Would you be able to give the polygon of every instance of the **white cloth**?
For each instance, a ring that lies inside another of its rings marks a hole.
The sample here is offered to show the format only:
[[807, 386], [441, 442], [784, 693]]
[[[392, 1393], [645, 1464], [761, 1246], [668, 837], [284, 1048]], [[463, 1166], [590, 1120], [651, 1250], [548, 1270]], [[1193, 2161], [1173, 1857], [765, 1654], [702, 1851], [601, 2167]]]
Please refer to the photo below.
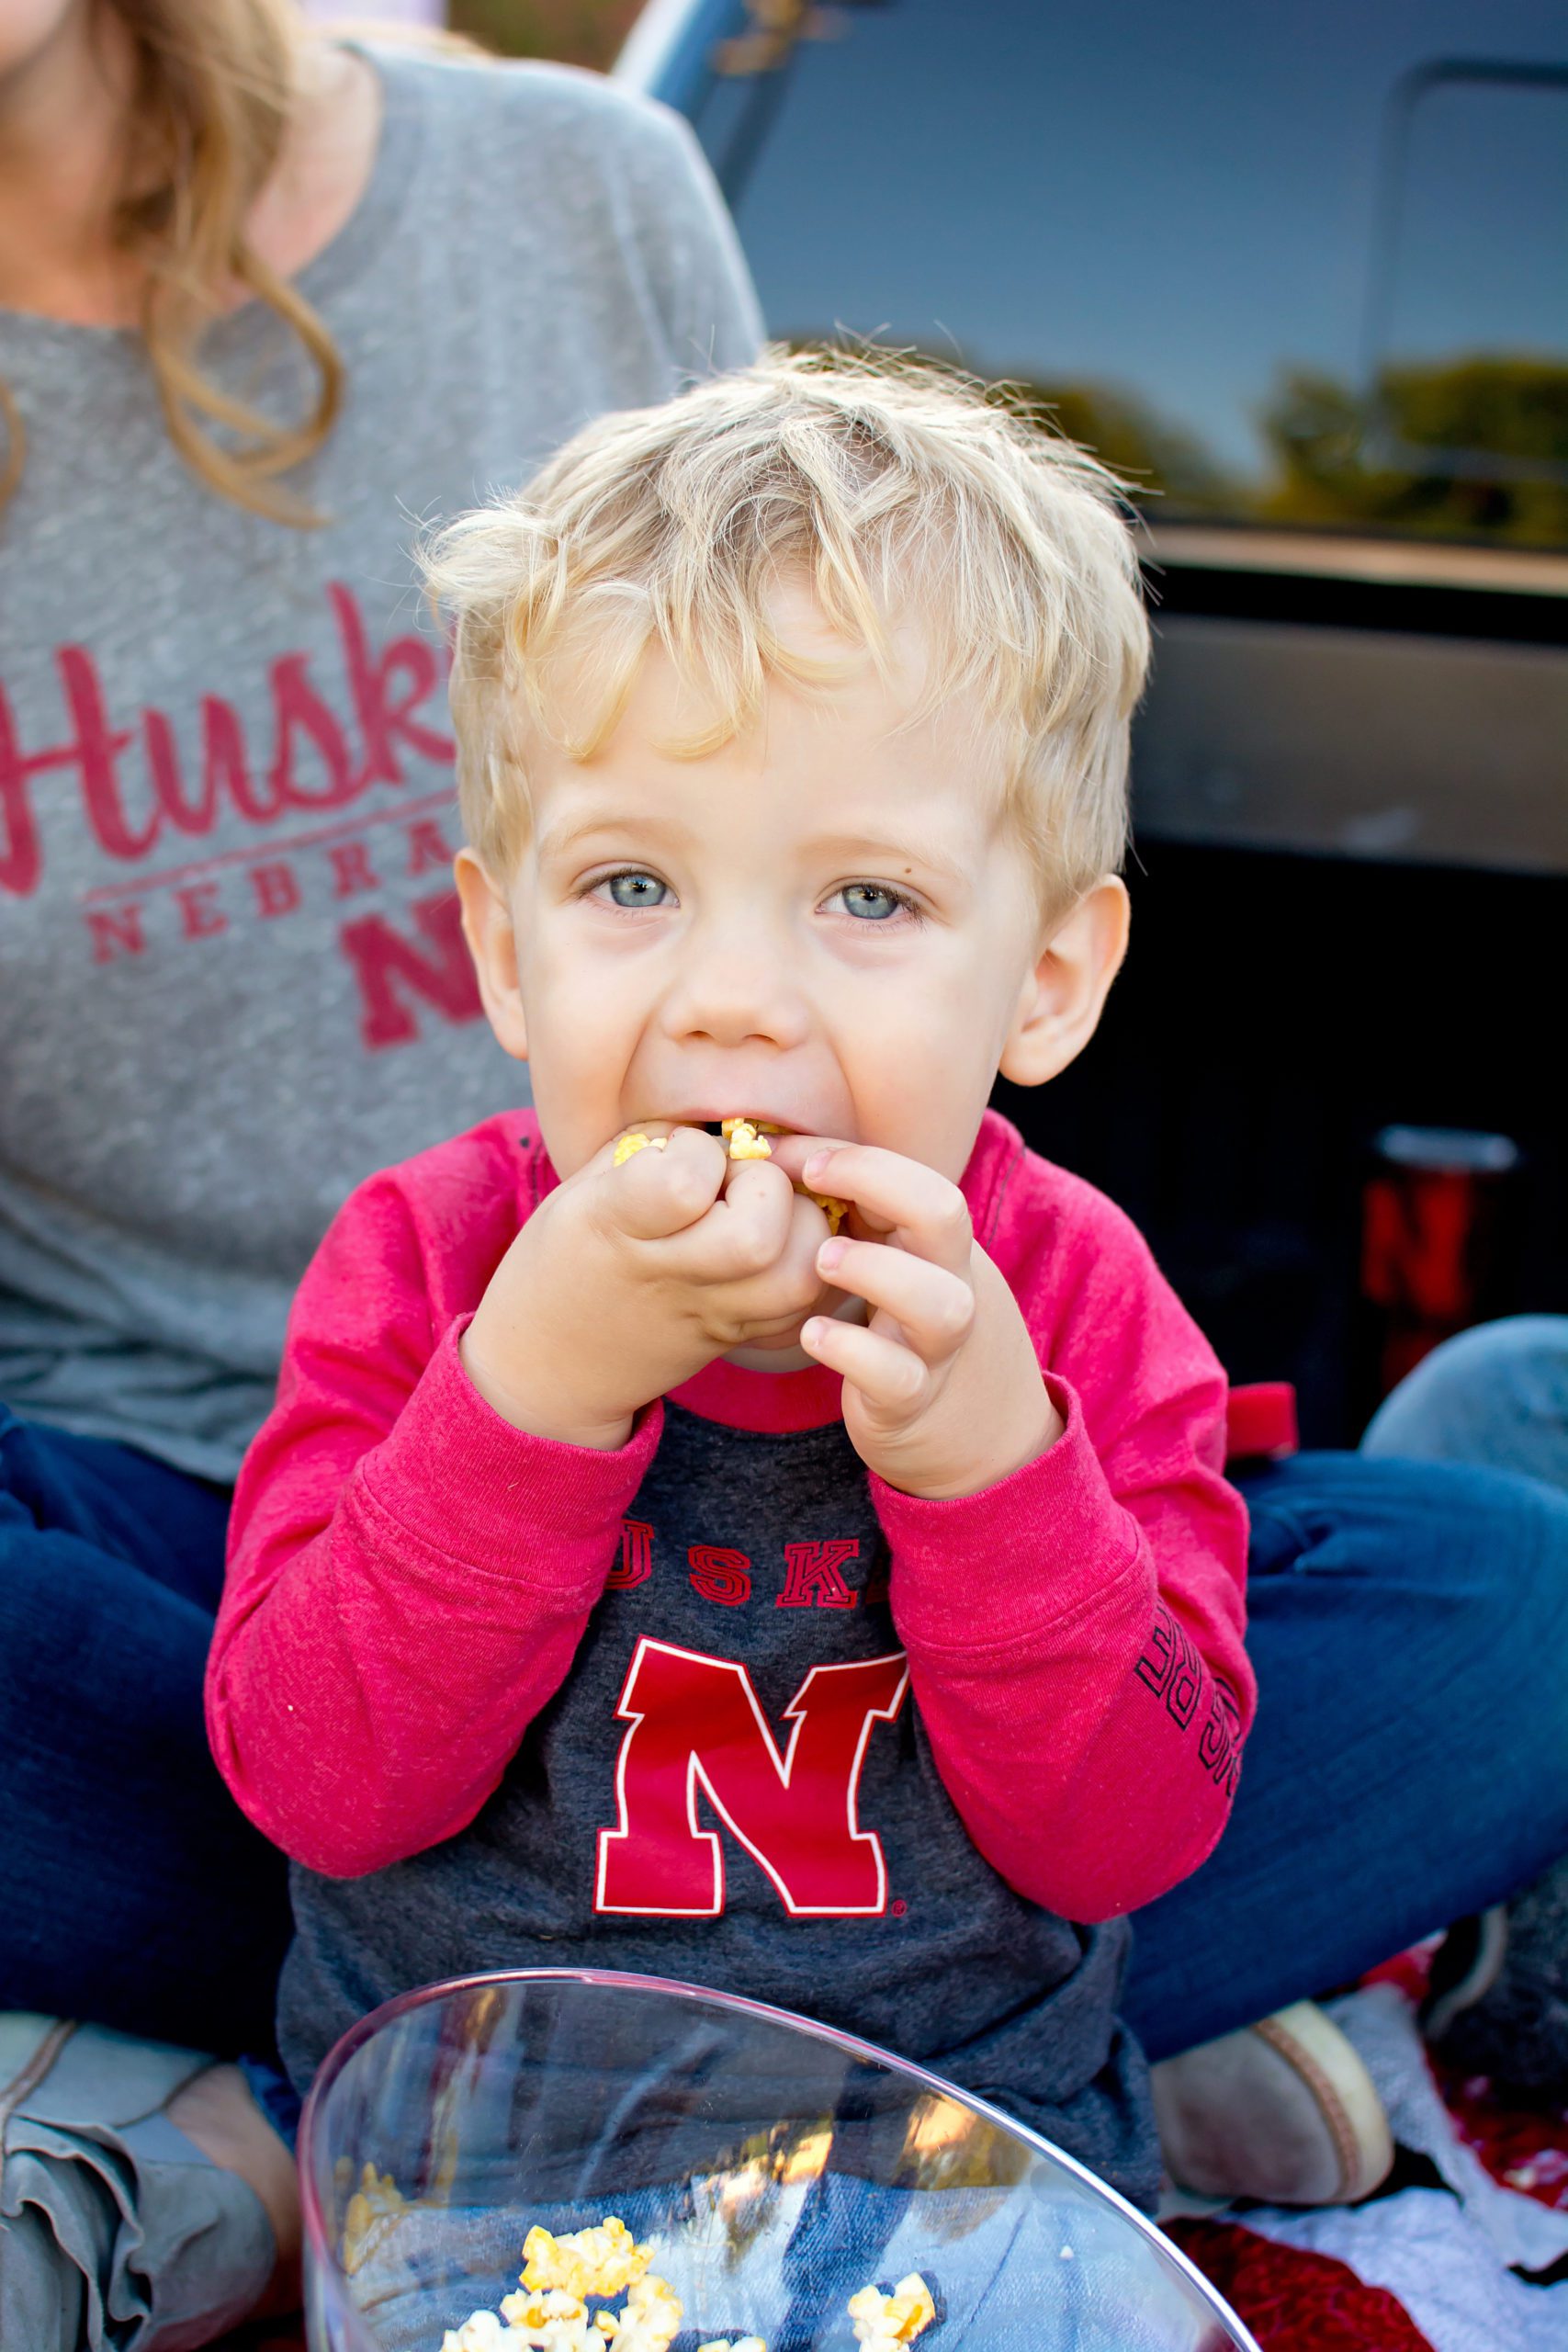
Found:
[[1361, 2055], [1385, 2104], [1396, 2143], [1429, 2157], [1447, 2189], [1415, 2188], [1355, 2207], [1312, 2210], [1250, 2209], [1236, 2217], [1246, 2227], [1280, 2244], [1336, 2257], [1368, 2284], [1383, 2288], [1396, 2297], [1437, 2352], [1562, 2352], [1568, 2344], [1568, 2280], [1539, 2287], [1518, 2273], [1546, 2271], [1568, 2251], [1568, 2213], [1558, 2212], [1493, 2180], [1458, 2137], [1428, 2069], [1411, 2004], [1395, 1986], [1383, 1983], [1365, 1987], [1330, 2006], [1330, 2013]]

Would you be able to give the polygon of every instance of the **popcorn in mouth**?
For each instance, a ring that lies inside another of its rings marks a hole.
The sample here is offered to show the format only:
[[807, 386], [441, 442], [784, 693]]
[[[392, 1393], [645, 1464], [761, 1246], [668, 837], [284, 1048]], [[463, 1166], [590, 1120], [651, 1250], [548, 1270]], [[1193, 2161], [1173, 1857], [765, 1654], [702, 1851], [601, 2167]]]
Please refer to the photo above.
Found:
[[643, 1132], [630, 1132], [623, 1135], [617, 1141], [613, 1153], [612, 1167], [619, 1168], [642, 1150], [649, 1148], [664, 1150], [668, 1139], [664, 1137], [651, 1138]]
[[772, 1148], [767, 1136], [782, 1132], [778, 1127], [766, 1123], [738, 1116], [721, 1121], [720, 1135], [727, 1144], [730, 1160], [764, 1159], [772, 1157]]
[[[769, 1136], [787, 1132], [776, 1124], [736, 1114], [718, 1122], [702, 1123], [709, 1133], [716, 1126], [732, 1161], [767, 1159], [773, 1156]], [[798, 1182], [794, 1188], [823, 1211], [831, 1236], [837, 1236], [848, 1214], [850, 1204], [837, 1197], [821, 1193]], [[651, 1137], [640, 1131], [631, 1131], [619, 1137], [613, 1151], [612, 1167], [620, 1167], [645, 1148], [665, 1149], [668, 1138]]]

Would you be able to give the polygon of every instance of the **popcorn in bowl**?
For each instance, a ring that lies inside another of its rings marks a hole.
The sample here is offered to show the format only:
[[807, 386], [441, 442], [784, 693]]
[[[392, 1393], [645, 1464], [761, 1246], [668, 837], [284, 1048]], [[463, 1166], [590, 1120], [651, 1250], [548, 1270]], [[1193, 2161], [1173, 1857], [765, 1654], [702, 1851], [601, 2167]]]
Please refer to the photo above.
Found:
[[557, 2237], [538, 2225], [530, 2230], [525, 2244], [521, 2286], [534, 2290], [564, 2290], [569, 2295], [612, 2297], [645, 2277], [652, 2257], [651, 2245], [637, 2245], [623, 2222], [612, 2214], [596, 2226]]
[[912, 2342], [935, 2318], [934, 2301], [922, 2277], [912, 2272], [900, 2280], [891, 2293], [883, 2293], [875, 2285], [869, 2285], [851, 2298], [848, 2306], [857, 2342], [875, 2352]]
[[443, 2338], [442, 2352], [514, 2352], [514, 2346], [518, 2352], [525, 2341], [521, 2333], [511, 2328], [491, 2310], [474, 2312], [459, 2329], [446, 2331]]
[[581, 2347], [597, 2344], [585, 2301], [556, 2288], [534, 2295], [512, 2294], [503, 2299], [500, 2311], [509, 2324], [501, 2340], [509, 2352], [526, 2345], [530, 2352], [581, 2352]]
[[[650, 2271], [654, 2246], [637, 2243], [619, 2218], [610, 2214], [600, 2222], [558, 2237], [538, 2225], [527, 2232], [520, 2290], [504, 2296], [499, 2311], [477, 2310], [457, 2328], [446, 2331], [439, 2352], [667, 2352], [682, 2325], [684, 2306], [667, 2280]], [[874, 2352], [890, 2352], [913, 2341], [936, 2317], [934, 2299], [921, 2276], [911, 2272], [888, 2294], [872, 2283], [850, 2298], [847, 2307], [857, 2342]], [[768, 2352], [762, 2337], [705, 2338], [695, 2352]], [[589, 2312], [589, 2299], [604, 2301], [624, 2292], [622, 2308]]]
[[604, 2332], [600, 2344], [610, 2352], [665, 2352], [682, 2325], [682, 2303], [664, 2279], [650, 2273], [632, 2284], [621, 2314], [613, 2316], [600, 2313], [596, 2324]]

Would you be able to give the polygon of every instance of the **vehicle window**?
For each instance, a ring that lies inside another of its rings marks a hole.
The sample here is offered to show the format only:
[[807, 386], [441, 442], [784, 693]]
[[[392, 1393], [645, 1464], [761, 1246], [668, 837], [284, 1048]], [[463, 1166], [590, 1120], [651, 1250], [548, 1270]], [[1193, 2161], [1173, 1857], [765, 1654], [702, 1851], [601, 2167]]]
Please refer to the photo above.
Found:
[[1495, 500], [1494, 485], [1506, 485], [1517, 521], [1549, 525], [1568, 479], [1568, 75], [1455, 63], [1415, 74], [1396, 101], [1390, 130], [1370, 322], [1367, 376], [1375, 402], [1369, 445], [1387, 467], [1426, 478], [1429, 493], [1463, 523]]
[[956, 358], [985, 375], [1015, 377], [1055, 403], [1063, 425], [1160, 493], [1156, 518], [1364, 529], [1537, 547], [1568, 546], [1568, 22], [1559, 0], [1102, 0], [1091, 10], [1050, 0], [886, 0], [820, 11], [781, 70], [750, 73], [770, 44], [742, 40], [725, 54], [694, 120], [730, 196], [773, 332], [791, 338], [856, 333]]

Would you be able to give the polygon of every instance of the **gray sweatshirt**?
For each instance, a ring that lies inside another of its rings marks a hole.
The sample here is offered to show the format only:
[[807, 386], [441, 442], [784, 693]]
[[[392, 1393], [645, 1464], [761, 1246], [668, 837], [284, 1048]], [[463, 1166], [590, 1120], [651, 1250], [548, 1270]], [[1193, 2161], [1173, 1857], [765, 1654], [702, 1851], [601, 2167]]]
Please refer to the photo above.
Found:
[[[270, 1402], [290, 1294], [334, 1211], [363, 1176], [518, 1099], [520, 1075], [488, 1037], [457, 923], [448, 867], [458, 841], [440, 644], [421, 612], [409, 550], [420, 526], [516, 482], [594, 413], [668, 397], [686, 379], [750, 357], [760, 324], [733, 233], [690, 134], [677, 119], [587, 74], [376, 52], [386, 111], [372, 181], [347, 225], [299, 278], [347, 363], [346, 411], [300, 485], [326, 522], [301, 532], [246, 514], [202, 486], [170, 447], [135, 336], [0, 311], [0, 369], [28, 431], [26, 473], [0, 524], [0, 1398], [22, 1415], [133, 1444], [198, 1475], [227, 1480]], [[290, 416], [305, 390], [297, 351], [268, 313], [251, 304], [213, 336], [211, 371]]]

